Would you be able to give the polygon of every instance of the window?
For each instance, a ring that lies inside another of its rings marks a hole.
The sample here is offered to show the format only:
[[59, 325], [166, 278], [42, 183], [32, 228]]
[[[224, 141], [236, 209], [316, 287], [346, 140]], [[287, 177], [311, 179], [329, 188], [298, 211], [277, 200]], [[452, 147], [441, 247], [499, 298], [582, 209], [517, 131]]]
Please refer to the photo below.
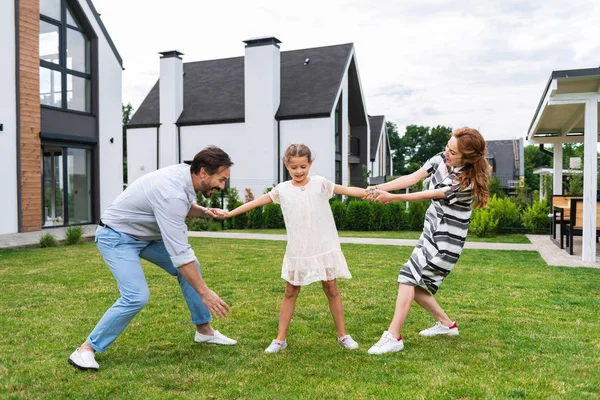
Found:
[[40, 67], [40, 103], [45, 106], [90, 113], [91, 109], [91, 53], [89, 37], [83, 29], [65, 0], [40, 0], [40, 24], [39, 45]]

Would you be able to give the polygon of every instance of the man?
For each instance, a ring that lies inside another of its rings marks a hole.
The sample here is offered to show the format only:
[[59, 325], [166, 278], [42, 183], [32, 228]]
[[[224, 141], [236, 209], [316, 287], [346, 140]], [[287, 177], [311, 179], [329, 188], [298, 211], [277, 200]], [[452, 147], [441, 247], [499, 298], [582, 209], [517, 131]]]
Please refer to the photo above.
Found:
[[140, 258], [150, 261], [177, 278], [192, 317], [192, 323], [196, 325], [195, 342], [233, 345], [237, 342], [214, 330], [211, 325], [211, 313], [219, 318], [226, 318], [229, 307], [217, 294], [208, 288], [201, 275], [199, 264], [187, 238], [186, 216], [200, 216], [207, 215], [214, 218], [222, 218], [222, 210], [204, 208], [194, 203], [198, 192], [209, 198], [214, 190], [223, 190], [233, 164], [227, 153], [213, 145], [197, 153], [190, 165], [182, 164], [166, 167], [145, 175], [134, 182], [108, 207], [101, 217], [95, 238], [99, 250], [116, 280], [121, 296], [107, 311], [83, 344], [71, 354], [68, 360], [75, 367], [86, 370], [98, 370], [99, 366], [94, 357], [96, 351], [103, 352], [121, 333], [138, 312], [148, 303], [149, 291], [142, 268]]

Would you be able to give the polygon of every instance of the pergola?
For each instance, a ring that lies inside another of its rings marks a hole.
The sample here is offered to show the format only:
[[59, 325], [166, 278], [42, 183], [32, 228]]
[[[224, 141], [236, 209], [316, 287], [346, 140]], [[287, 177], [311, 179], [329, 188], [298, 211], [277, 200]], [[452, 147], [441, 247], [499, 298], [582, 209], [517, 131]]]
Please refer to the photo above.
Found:
[[562, 194], [563, 154], [562, 143], [584, 143], [583, 195], [584, 209], [583, 213], [584, 221], [582, 243], [582, 260], [588, 262], [596, 262], [596, 232], [597, 146], [599, 138], [600, 67], [588, 69], [553, 71], [535, 113], [527, 135], [528, 142], [539, 144], [554, 144], [553, 161], [553, 194]]

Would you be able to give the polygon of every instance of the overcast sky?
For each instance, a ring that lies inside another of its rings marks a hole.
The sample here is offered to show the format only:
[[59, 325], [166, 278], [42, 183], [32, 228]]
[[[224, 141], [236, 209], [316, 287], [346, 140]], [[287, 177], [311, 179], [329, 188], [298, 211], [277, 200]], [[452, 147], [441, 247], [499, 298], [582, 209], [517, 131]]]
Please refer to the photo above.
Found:
[[478, 128], [487, 139], [508, 139], [524, 137], [552, 70], [600, 67], [600, 0], [495, 1], [459, 0], [408, 1], [388, 0], [364, 1], [307, 0], [301, 1], [224, 0], [220, 1], [192, 0], [92, 0], [124, 61], [123, 88], [123, 103], [131, 102], [136, 110], [159, 76], [159, 52], [176, 49], [184, 53], [184, 62], [244, 56], [244, 39], [271, 34], [281, 40], [281, 51], [354, 42], [368, 114], [374, 115], [384, 114], [388, 120], [397, 124], [402, 135], [405, 125], [445, 125], [455, 128], [466, 125]]

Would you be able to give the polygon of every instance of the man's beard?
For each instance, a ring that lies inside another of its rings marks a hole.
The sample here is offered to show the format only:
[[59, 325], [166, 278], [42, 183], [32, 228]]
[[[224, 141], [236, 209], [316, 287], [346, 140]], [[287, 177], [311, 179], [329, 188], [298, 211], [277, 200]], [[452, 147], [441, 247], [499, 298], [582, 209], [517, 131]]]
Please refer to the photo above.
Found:
[[214, 191], [215, 190], [220, 190], [220, 188], [216, 187], [212, 187], [208, 184], [201, 183], [200, 186], [199, 191], [205, 198], [209, 199]]

